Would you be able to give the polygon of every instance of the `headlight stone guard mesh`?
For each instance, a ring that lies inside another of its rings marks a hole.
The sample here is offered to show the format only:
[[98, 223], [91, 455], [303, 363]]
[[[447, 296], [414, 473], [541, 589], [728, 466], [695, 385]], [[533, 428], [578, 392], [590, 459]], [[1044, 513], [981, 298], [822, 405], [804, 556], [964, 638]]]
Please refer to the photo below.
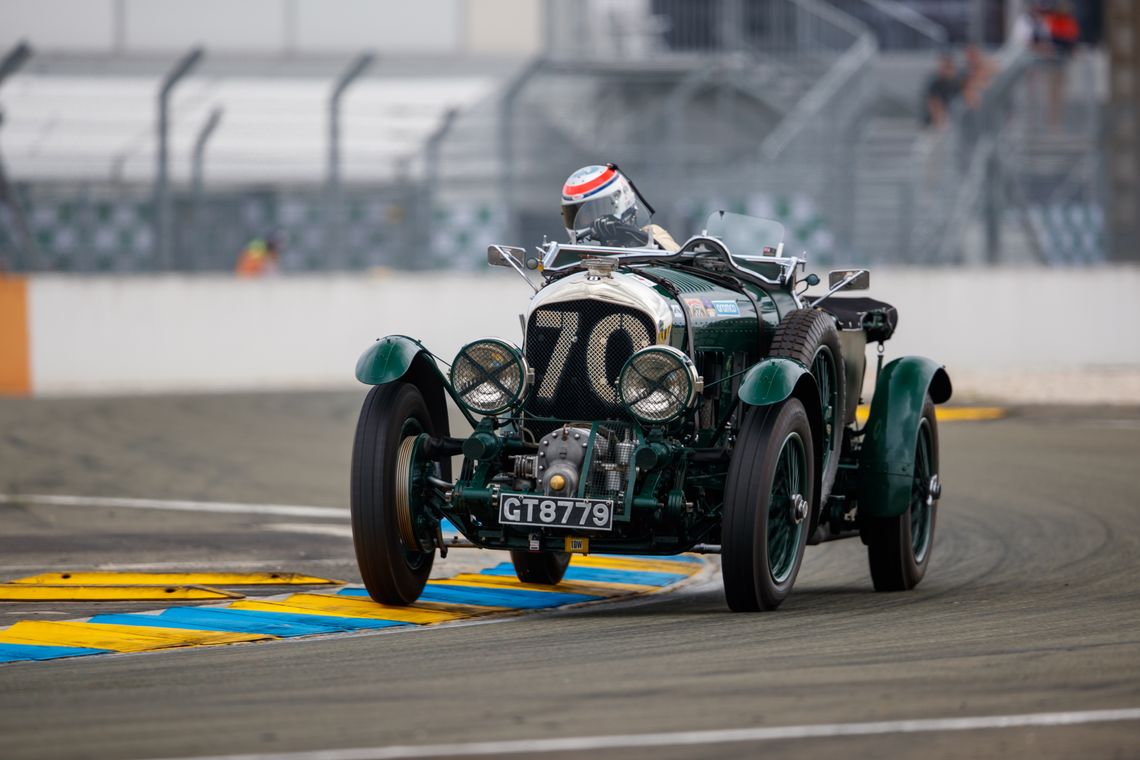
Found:
[[452, 366], [450, 376], [452, 386], [467, 406], [483, 413], [497, 413], [510, 407], [518, 399], [525, 381], [525, 369], [518, 360], [515, 350], [497, 341], [476, 341], [464, 347], [460, 352]]

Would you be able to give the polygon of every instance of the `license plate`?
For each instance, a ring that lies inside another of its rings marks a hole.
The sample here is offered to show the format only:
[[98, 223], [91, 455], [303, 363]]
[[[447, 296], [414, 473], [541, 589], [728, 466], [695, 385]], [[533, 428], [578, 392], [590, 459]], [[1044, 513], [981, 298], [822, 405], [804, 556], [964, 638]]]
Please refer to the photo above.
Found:
[[613, 501], [523, 494], [501, 494], [500, 499], [500, 523], [504, 524], [549, 527], [560, 527], [610, 531], [613, 527]]

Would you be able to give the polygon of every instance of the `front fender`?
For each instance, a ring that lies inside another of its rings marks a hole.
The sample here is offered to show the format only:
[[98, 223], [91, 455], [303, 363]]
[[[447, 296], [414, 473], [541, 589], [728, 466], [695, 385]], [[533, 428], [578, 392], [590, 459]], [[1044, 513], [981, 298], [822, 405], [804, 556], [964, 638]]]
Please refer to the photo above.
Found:
[[943, 366], [927, 358], [908, 356], [890, 362], [882, 370], [878, 377], [865, 432], [859, 467], [859, 514], [864, 517], [891, 517], [903, 514], [910, 506], [914, 461], [920, 420], [927, 393], [936, 405], [947, 401], [953, 392], [950, 378]]
[[747, 371], [742, 379], [738, 394], [739, 398], [746, 404], [753, 406], [764, 406], [782, 402], [792, 395], [798, 382], [807, 372], [806, 368], [793, 360], [782, 358], [767, 358], [759, 362]]
[[805, 408], [811, 428], [815, 462], [816, 482], [813, 510], [813, 524], [820, 511], [820, 489], [822, 477], [821, 466], [823, 451], [824, 425], [818, 387], [814, 378], [806, 368], [794, 360], [777, 357], [770, 357], [760, 361], [745, 373], [737, 395], [743, 403], [752, 406], [768, 406], [781, 403], [792, 397], [799, 399]]
[[357, 363], [355, 373], [357, 379], [364, 384], [381, 385], [401, 379], [409, 370], [418, 355], [427, 353], [427, 349], [417, 340], [401, 335], [383, 337], [374, 343], [362, 354]]
[[[429, 351], [418, 340], [402, 335], [394, 335], [379, 339], [362, 354], [356, 365], [355, 375], [360, 382], [371, 385], [381, 385], [398, 381], [407, 382], [417, 387], [423, 396], [437, 436], [449, 436], [449, 419], [445, 395], [453, 395], [451, 387], [440, 371]], [[450, 478], [450, 460], [445, 460], [442, 465]], [[473, 420], [461, 407], [468, 419]]]

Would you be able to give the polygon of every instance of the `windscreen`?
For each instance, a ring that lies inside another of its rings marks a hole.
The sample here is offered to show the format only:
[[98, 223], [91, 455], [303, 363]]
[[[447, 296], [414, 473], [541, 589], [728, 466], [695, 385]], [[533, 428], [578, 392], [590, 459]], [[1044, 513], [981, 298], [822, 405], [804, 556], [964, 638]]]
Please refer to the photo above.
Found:
[[770, 219], [723, 211], [716, 211], [711, 214], [705, 224], [705, 234], [720, 239], [736, 258], [756, 258], [775, 256], [784, 238], [784, 227], [780, 222]]

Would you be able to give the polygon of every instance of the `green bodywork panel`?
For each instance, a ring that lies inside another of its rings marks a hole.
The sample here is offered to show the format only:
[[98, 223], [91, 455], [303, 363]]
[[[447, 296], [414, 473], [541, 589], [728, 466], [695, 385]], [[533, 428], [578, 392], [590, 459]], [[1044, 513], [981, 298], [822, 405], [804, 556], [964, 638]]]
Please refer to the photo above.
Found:
[[362, 354], [357, 363], [355, 373], [357, 379], [364, 384], [379, 385], [399, 380], [407, 373], [417, 355], [428, 350], [418, 341], [403, 335], [394, 335], [379, 339]]
[[[721, 286], [696, 274], [665, 267], [647, 267], [640, 271], [653, 278], [667, 281], [677, 290], [676, 295], [659, 285], [654, 288], [664, 297], [678, 304], [682, 311], [692, 319], [692, 330], [696, 351], [719, 351], [729, 354], [741, 351], [755, 358], [759, 353], [761, 330], [774, 329], [779, 320], [777, 306], [770, 295], [758, 289], [749, 288], [752, 299], [738, 292]], [[686, 334], [685, 320], [674, 319], [671, 344], [679, 348], [686, 348], [683, 342]]]
[[738, 394], [740, 399], [746, 404], [753, 406], [764, 406], [782, 402], [792, 395], [801, 377], [809, 371], [794, 360], [783, 358], [767, 358], [752, 367], [744, 376]]
[[897, 359], [887, 364], [878, 377], [865, 432], [859, 467], [859, 513], [865, 517], [890, 517], [902, 514], [910, 507], [917, 439], [925, 398], [928, 393], [935, 404], [949, 400], [952, 390], [950, 380], [943, 366], [927, 358], [910, 356]]

